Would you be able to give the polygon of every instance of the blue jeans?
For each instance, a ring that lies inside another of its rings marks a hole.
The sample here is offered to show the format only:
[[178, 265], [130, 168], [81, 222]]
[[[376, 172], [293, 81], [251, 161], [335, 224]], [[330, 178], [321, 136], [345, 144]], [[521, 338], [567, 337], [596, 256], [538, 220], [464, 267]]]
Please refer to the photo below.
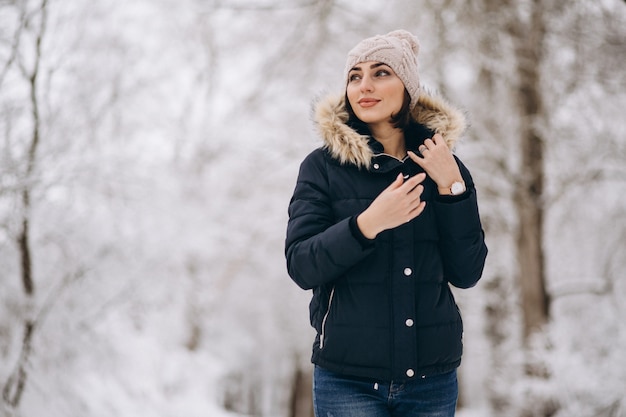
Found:
[[402, 382], [385, 382], [344, 376], [315, 365], [313, 383], [313, 397], [315, 417], [453, 417], [455, 413], [458, 391], [458, 386], [456, 370], [444, 374]]

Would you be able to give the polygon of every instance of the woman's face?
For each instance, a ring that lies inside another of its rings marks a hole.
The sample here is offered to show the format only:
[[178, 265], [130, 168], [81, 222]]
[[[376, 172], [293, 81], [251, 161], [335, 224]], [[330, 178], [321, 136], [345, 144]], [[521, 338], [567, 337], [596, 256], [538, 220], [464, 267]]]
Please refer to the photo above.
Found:
[[349, 71], [346, 93], [350, 104], [355, 114], [360, 120], [369, 125], [385, 123], [391, 123], [391, 117], [399, 112], [403, 104], [405, 87], [403, 83], [391, 68], [385, 64], [373, 61], [358, 64]]

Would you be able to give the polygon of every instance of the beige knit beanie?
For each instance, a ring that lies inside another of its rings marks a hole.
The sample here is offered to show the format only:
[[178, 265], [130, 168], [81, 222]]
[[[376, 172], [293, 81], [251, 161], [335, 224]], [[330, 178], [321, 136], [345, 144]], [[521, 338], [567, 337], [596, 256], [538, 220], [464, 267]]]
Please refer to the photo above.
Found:
[[405, 30], [396, 30], [384, 35], [377, 35], [373, 37], [365, 39], [355, 46], [348, 54], [346, 65], [344, 72], [344, 79], [347, 82], [349, 71], [356, 65], [362, 62], [373, 61], [381, 62], [391, 67], [398, 76], [403, 82], [411, 98], [410, 107], [413, 108], [417, 102], [419, 95], [420, 88], [417, 57], [419, 50], [419, 42], [416, 36]]

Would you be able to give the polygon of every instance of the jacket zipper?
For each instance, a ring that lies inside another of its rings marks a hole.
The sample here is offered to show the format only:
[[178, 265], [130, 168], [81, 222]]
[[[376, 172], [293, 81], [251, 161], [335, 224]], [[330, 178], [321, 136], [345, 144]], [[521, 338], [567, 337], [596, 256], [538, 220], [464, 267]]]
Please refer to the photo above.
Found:
[[329, 299], [328, 307], [326, 312], [323, 318], [321, 327], [320, 344], [320, 350], [324, 347], [325, 327], [326, 322], [330, 311], [334, 295], [335, 289], [333, 285]]

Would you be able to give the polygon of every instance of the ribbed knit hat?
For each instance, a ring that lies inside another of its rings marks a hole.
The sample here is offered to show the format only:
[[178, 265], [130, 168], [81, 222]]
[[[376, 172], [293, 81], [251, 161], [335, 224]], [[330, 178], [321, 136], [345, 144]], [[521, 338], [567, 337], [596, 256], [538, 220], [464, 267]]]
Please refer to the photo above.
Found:
[[417, 102], [419, 95], [420, 88], [417, 57], [419, 50], [419, 42], [416, 36], [405, 30], [396, 30], [384, 35], [377, 35], [373, 37], [365, 39], [356, 45], [348, 54], [346, 65], [344, 72], [344, 79], [347, 82], [349, 71], [357, 64], [363, 62], [374, 61], [381, 62], [391, 67], [402, 81], [411, 98], [410, 108], [413, 108]]

